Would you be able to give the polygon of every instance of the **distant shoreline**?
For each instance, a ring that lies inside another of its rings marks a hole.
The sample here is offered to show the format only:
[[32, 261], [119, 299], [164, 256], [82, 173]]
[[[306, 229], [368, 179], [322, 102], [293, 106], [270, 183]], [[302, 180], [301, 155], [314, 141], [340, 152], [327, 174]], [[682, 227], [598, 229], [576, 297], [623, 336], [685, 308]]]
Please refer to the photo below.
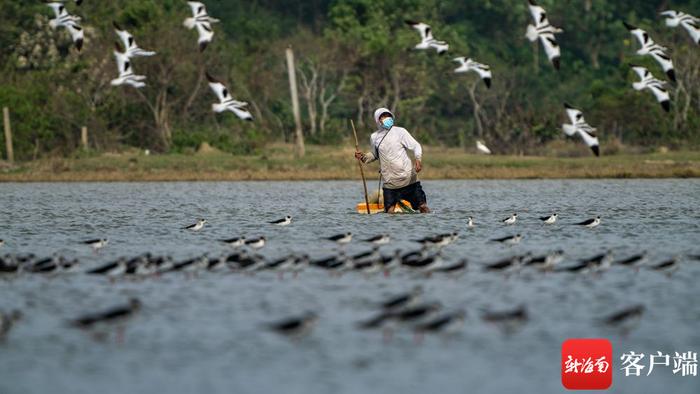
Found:
[[[359, 176], [356, 164], [352, 158], [352, 150], [329, 147], [311, 147], [304, 158], [296, 160], [289, 146], [274, 146], [258, 156], [234, 156], [218, 152], [186, 155], [182, 154], [154, 155], [146, 156], [139, 152], [93, 156], [65, 159], [46, 159], [13, 166], [0, 162], [0, 182], [165, 182], [188, 181], [303, 181], [358, 180]], [[622, 154], [613, 156], [572, 158], [525, 156], [483, 156], [465, 153], [459, 149], [427, 148], [424, 162], [425, 170], [419, 178], [427, 180], [588, 179], [615, 179], [638, 178], [658, 179], [671, 178], [700, 178], [700, 152], [687, 151], [645, 154]], [[377, 167], [370, 164], [367, 169], [368, 178], [377, 180]]]

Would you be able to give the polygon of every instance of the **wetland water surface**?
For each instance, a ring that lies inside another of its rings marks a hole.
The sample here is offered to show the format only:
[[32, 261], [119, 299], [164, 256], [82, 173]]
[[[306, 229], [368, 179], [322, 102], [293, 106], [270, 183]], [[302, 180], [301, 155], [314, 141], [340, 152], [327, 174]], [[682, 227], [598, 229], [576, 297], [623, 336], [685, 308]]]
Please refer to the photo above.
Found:
[[[204, 254], [217, 255], [228, 251], [216, 240], [240, 235], [268, 237], [268, 246], [260, 252], [270, 259], [298, 251], [319, 259], [333, 253], [334, 245], [318, 239], [351, 230], [357, 240], [348, 247], [348, 254], [370, 249], [358, 240], [389, 232], [395, 240], [381, 251], [416, 249], [413, 239], [458, 230], [462, 237], [443, 252], [448, 261], [469, 258], [469, 270], [459, 278], [421, 277], [398, 273], [390, 277], [349, 274], [336, 278], [310, 268], [295, 279], [279, 280], [275, 273], [255, 274], [203, 273], [194, 279], [175, 274], [137, 281], [119, 280], [114, 283], [78, 273], [44, 277], [28, 274], [0, 280], [0, 310], [22, 309], [24, 317], [0, 346], [0, 393], [163, 393], [425, 393], [565, 392], [560, 383], [560, 346], [566, 338], [608, 337], [614, 345], [614, 391], [618, 393], [662, 392], [698, 393], [700, 378], [674, 376], [669, 368], [657, 367], [650, 377], [626, 378], [619, 369], [622, 352], [653, 353], [700, 352], [700, 262], [682, 258], [680, 269], [670, 277], [657, 272], [614, 267], [600, 275], [546, 274], [528, 270], [509, 276], [483, 272], [479, 265], [518, 253], [565, 250], [565, 265], [611, 249], [619, 259], [646, 249], [651, 264], [670, 257], [700, 254], [700, 182], [692, 180], [559, 181], [443, 181], [423, 182], [434, 214], [422, 216], [357, 215], [354, 211], [363, 190], [357, 182], [81, 184], [0, 184], [0, 239], [7, 241], [0, 254], [32, 253], [80, 258], [84, 270], [118, 258], [149, 252], [183, 259]], [[409, 331], [400, 331], [387, 343], [380, 332], [357, 330], [356, 323], [373, 315], [377, 301], [420, 284], [425, 290], [424, 299], [439, 301], [447, 308], [465, 308], [468, 317], [459, 335], [450, 338], [428, 337], [419, 345]], [[145, 306], [127, 325], [124, 342], [98, 341], [66, 324], [69, 319], [123, 302], [138, 296]], [[311, 335], [295, 343], [267, 331], [266, 323], [307, 311], [316, 311], [321, 317]], [[509, 334], [480, 320], [481, 311], [506, 309], [525, 304], [531, 318], [522, 328]], [[636, 303], [647, 306], [639, 325], [627, 335], [599, 323], [601, 318]], [[96, 255], [79, 242], [93, 237], [109, 237], [110, 245]], [[520, 245], [510, 248], [486, 241], [520, 232], [526, 237]], [[569, 224], [600, 215], [604, 224], [590, 231]], [[179, 230], [201, 216], [209, 221], [200, 234]], [[558, 211], [560, 223], [544, 227], [537, 217]], [[292, 226], [279, 228], [265, 223], [289, 215], [295, 217]], [[511, 228], [499, 221], [516, 211], [521, 220]], [[474, 217], [478, 226], [469, 232], [465, 226], [467, 216]]]

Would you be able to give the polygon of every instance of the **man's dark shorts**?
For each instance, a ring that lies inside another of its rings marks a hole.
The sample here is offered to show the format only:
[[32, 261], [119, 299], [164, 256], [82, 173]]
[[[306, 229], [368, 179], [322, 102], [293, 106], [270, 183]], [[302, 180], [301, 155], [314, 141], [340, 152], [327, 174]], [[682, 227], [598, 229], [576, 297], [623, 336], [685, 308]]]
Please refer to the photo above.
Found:
[[402, 200], [405, 200], [409, 202], [414, 210], [418, 210], [420, 206], [427, 203], [427, 199], [420, 182], [415, 183], [399, 189], [391, 189], [383, 188], [385, 213], [389, 208], [394, 206]]

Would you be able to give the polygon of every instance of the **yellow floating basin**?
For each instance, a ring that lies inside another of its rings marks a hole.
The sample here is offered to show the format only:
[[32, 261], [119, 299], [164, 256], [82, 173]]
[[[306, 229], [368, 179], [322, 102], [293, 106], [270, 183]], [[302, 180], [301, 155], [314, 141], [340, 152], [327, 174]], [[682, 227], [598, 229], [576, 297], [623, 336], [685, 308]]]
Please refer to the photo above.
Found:
[[[396, 206], [395, 213], [417, 213], [411, 208], [411, 204], [407, 201], [403, 200]], [[384, 204], [370, 203], [369, 206], [370, 214], [384, 213]], [[358, 213], [363, 214], [367, 214], [367, 204], [363, 202], [358, 204], [356, 208]]]

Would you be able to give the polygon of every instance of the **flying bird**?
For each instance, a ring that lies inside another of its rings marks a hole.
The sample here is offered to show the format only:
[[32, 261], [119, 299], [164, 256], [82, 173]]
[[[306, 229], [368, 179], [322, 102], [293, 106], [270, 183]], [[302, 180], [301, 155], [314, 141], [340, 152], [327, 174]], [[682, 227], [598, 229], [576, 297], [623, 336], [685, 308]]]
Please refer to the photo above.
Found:
[[186, 18], [183, 25], [190, 30], [196, 28], [199, 35], [199, 40], [198, 40], [200, 51], [204, 51], [208, 45], [212, 40], [214, 33], [211, 25], [220, 21], [208, 15], [205, 5], [201, 2], [187, 1], [192, 10], [193, 17]]
[[568, 104], [565, 104], [566, 111], [572, 124], [566, 124], [562, 125], [564, 133], [568, 136], [572, 137], [577, 134], [580, 135], [583, 140], [596, 156], [600, 156], [599, 141], [597, 135], [597, 129], [592, 127], [588, 124], [587, 124], [581, 111], [572, 107]]
[[490, 155], [493, 153], [492, 152], [485, 144], [485, 143], [479, 140], [477, 140], [476, 143], [476, 147], [479, 152], [486, 155]]
[[477, 73], [489, 90], [491, 86], [492, 74], [490, 66], [486, 65], [464, 57], [458, 57], [452, 60], [461, 64], [454, 72], [457, 73], [464, 73], [473, 72]]
[[128, 58], [139, 57], [147, 57], [154, 56], [156, 52], [144, 50], [138, 47], [133, 36], [127, 31], [121, 28], [117, 23], [118, 22], [113, 22], [113, 25], [117, 34], [121, 39], [123, 44], [126, 49], [125, 54]]
[[129, 85], [138, 89], [146, 86], [145, 82], [142, 82], [147, 78], [144, 76], [134, 74], [129, 57], [124, 53], [122, 53], [119, 44], [116, 44], [116, 49], [114, 53], [117, 63], [119, 74], [118, 78], [112, 80], [110, 85], [114, 86]]
[[556, 70], [560, 70], [561, 49], [555, 38], [555, 34], [562, 33], [562, 29], [552, 26], [548, 20], [546, 12], [544, 8], [536, 4], [534, 0], [529, 0], [529, 8], [535, 24], [528, 25], [527, 29], [526, 36], [529, 41], [534, 42], [538, 39], [540, 40], [550, 61]]
[[673, 63], [670, 57], [667, 53], [668, 49], [658, 44], [651, 38], [647, 32], [637, 27], [624, 22], [623, 23], [633, 36], [635, 36], [642, 47], [637, 52], [638, 55], [644, 56], [648, 55], [654, 58], [661, 67], [671, 81], [676, 82], [676, 78]]
[[672, 10], [661, 12], [661, 15], [666, 17], [666, 25], [673, 28], [681, 26], [687, 31], [696, 44], [700, 45], [700, 19], [689, 14]]
[[449, 44], [444, 41], [437, 40], [433, 37], [432, 30], [431, 26], [424, 23], [406, 20], [405, 23], [410, 26], [417, 30], [420, 34], [421, 38], [421, 42], [415, 46], [415, 49], [420, 50], [424, 50], [435, 49], [437, 53], [441, 55], [447, 52], [449, 48]]
[[219, 103], [212, 104], [212, 108], [214, 112], [219, 113], [226, 111], [232, 111], [239, 119], [246, 121], [253, 121], [253, 117], [247, 109], [248, 104], [249, 103], [235, 100], [231, 97], [229, 92], [225, 85], [207, 73], [206, 76], [209, 82], [209, 86], [219, 99]]
[[650, 71], [644, 67], [635, 65], [629, 65], [639, 77], [641, 81], [633, 83], [633, 88], [638, 91], [649, 90], [655, 97], [665, 111], [670, 112], [671, 103], [670, 100], [670, 95], [668, 91], [665, 87], [666, 83], [654, 77]]
[[[59, 2], [50, 2], [46, 4], [53, 9], [55, 14], [56, 18], [49, 21], [49, 24], [52, 29], [56, 29], [59, 27], [65, 27], [69, 32], [75, 45], [77, 50], [81, 52], [84, 40], [84, 30], [79, 23], [81, 19], [80, 17], [69, 14], [66, 9], [63, 3]], [[76, 4], [80, 5], [82, 3], [76, 0]]]

